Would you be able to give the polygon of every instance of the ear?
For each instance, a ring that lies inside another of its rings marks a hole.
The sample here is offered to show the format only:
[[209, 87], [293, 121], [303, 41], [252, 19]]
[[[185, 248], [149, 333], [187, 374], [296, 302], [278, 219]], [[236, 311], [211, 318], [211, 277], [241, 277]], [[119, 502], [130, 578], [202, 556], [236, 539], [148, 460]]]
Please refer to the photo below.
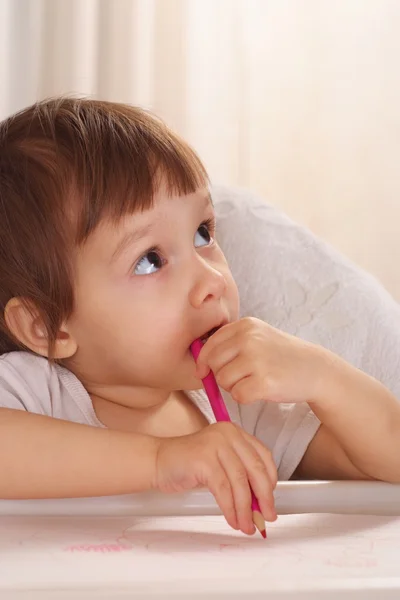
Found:
[[[34, 352], [47, 358], [49, 353], [49, 348], [46, 328], [36, 307], [31, 302], [19, 297], [10, 299], [5, 308], [5, 319], [7, 327], [16, 340]], [[77, 343], [69, 333], [67, 327], [63, 324], [58, 332], [54, 348], [54, 359], [61, 359], [69, 358], [74, 355], [77, 349]]]

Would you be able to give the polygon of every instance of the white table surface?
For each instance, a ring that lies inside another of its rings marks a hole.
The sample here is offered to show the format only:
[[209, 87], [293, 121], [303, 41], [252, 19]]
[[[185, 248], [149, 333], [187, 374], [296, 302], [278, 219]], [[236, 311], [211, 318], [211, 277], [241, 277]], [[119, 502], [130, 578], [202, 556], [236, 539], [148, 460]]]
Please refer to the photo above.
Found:
[[[261, 598], [306, 600], [335, 598], [359, 600], [400, 598], [400, 517], [396, 516], [395, 503], [400, 487], [375, 483], [369, 485], [337, 482], [326, 484], [289, 484], [278, 489], [280, 507], [299, 501], [304, 512], [309, 497], [309, 506], [324, 510], [323, 493], [329, 498], [335, 497], [339, 507], [338, 514], [323, 512], [280, 516], [277, 522], [269, 525], [267, 542], [257, 535], [250, 538], [230, 529], [218, 512], [210, 496], [203, 493], [167, 498], [153, 495], [78, 501], [32, 502], [0, 502], [0, 600], [30, 599], [70, 599], [159, 598], [256, 599]], [[362, 507], [368, 489], [374, 505], [373, 514], [354, 514], [358, 496]], [[182, 516], [143, 516], [146, 497], [148, 509], [154, 513], [172, 515], [180, 512]], [[201, 509], [208, 515], [198, 516]], [[400, 503], [396, 513], [400, 516]]]

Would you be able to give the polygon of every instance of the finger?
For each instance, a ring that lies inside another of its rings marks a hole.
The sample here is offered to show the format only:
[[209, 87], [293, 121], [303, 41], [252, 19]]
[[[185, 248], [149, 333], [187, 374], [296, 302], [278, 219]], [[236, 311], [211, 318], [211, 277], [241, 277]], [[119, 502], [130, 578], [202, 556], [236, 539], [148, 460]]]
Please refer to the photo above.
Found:
[[259, 455], [265, 466], [267, 470], [270, 481], [273, 489], [276, 487], [278, 479], [276, 465], [275, 465], [271, 451], [267, 448], [256, 438], [245, 431], [241, 430], [243, 437], [252, 445], [255, 450]]
[[231, 447], [225, 447], [219, 450], [218, 455], [222, 466], [229, 480], [232, 491], [234, 502], [237, 521], [239, 529], [244, 533], [251, 535], [255, 532], [254, 524], [252, 519], [251, 500], [251, 493], [248, 476], [246, 469], [239, 457]]
[[240, 330], [240, 321], [235, 321], [224, 325], [215, 331], [208, 339], [206, 343], [209, 343], [210, 347], [213, 347], [213, 344], [217, 344], [222, 342], [228, 339], [234, 335], [236, 335], [237, 331]]
[[243, 377], [235, 384], [231, 387], [230, 393], [235, 402], [239, 404], [248, 404], [259, 401], [267, 399], [267, 394], [263, 392], [260, 386], [252, 375], [248, 375], [250, 376]]
[[212, 472], [205, 482], [205, 484], [213, 495], [225, 518], [228, 524], [235, 530], [239, 529], [235, 506], [233, 493], [230, 481], [222, 465], [213, 468]]
[[206, 368], [212, 370], [215, 375], [225, 366], [234, 360], [239, 355], [240, 349], [239, 343], [235, 343], [235, 335], [233, 337], [223, 342], [210, 351], [203, 355], [200, 353], [197, 365], [197, 371], [202, 376]]
[[262, 495], [253, 487], [252, 488], [259, 502], [264, 518], [270, 521], [276, 520], [277, 516], [275, 505], [275, 500], [273, 492], [277, 484], [277, 470], [271, 452], [258, 440], [245, 432], [242, 432], [246, 440], [252, 446], [259, 456], [265, 467], [270, 484], [268, 488], [266, 496]]
[[252, 365], [247, 362], [242, 356], [238, 355], [238, 356], [217, 370], [212, 367], [214, 373], [218, 384], [224, 389], [229, 392], [242, 380], [250, 376]]
[[217, 348], [223, 343], [227, 341], [236, 335], [236, 329], [235, 327], [236, 323], [229, 324], [224, 326], [211, 336], [205, 343], [198, 357], [197, 362], [197, 366], [207, 367], [209, 366], [208, 360], [209, 354]]
[[254, 446], [248, 442], [246, 436], [242, 436], [234, 442], [234, 448], [247, 471], [247, 475], [251, 488], [259, 502], [260, 508], [265, 519], [274, 521], [276, 518], [276, 514], [274, 506], [273, 491], [273, 487], [269, 477], [269, 473], [267, 469], [264, 461]]

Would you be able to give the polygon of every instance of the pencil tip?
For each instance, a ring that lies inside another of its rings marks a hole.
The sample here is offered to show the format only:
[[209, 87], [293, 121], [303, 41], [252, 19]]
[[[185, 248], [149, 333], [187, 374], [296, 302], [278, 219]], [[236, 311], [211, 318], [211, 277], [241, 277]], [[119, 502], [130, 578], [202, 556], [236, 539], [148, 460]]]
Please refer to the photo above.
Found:
[[265, 530], [261, 530], [260, 532], [263, 538], [266, 539], [267, 535], [266, 534], [266, 530], [264, 529]]

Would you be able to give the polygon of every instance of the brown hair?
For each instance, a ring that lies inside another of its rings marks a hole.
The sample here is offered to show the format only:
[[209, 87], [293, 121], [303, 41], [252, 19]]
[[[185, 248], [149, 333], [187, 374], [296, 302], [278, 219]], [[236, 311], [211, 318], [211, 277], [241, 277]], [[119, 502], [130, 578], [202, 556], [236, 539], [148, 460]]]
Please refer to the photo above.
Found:
[[170, 193], [187, 194], [208, 183], [204, 167], [192, 149], [162, 122], [144, 110], [127, 105], [102, 101], [61, 97], [37, 103], [0, 123], [0, 353], [21, 349], [21, 344], [13, 338], [6, 325], [4, 314], [7, 302], [14, 297], [22, 297], [39, 312], [47, 331], [50, 359], [53, 352], [57, 333], [63, 321], [71, 315], [74, 307], [73, 280], [70, 257], [72, 244], [82, 245], [104, 217], [116, 221], [122, 216], [151, 207], [159, 176], [164, 176]]

